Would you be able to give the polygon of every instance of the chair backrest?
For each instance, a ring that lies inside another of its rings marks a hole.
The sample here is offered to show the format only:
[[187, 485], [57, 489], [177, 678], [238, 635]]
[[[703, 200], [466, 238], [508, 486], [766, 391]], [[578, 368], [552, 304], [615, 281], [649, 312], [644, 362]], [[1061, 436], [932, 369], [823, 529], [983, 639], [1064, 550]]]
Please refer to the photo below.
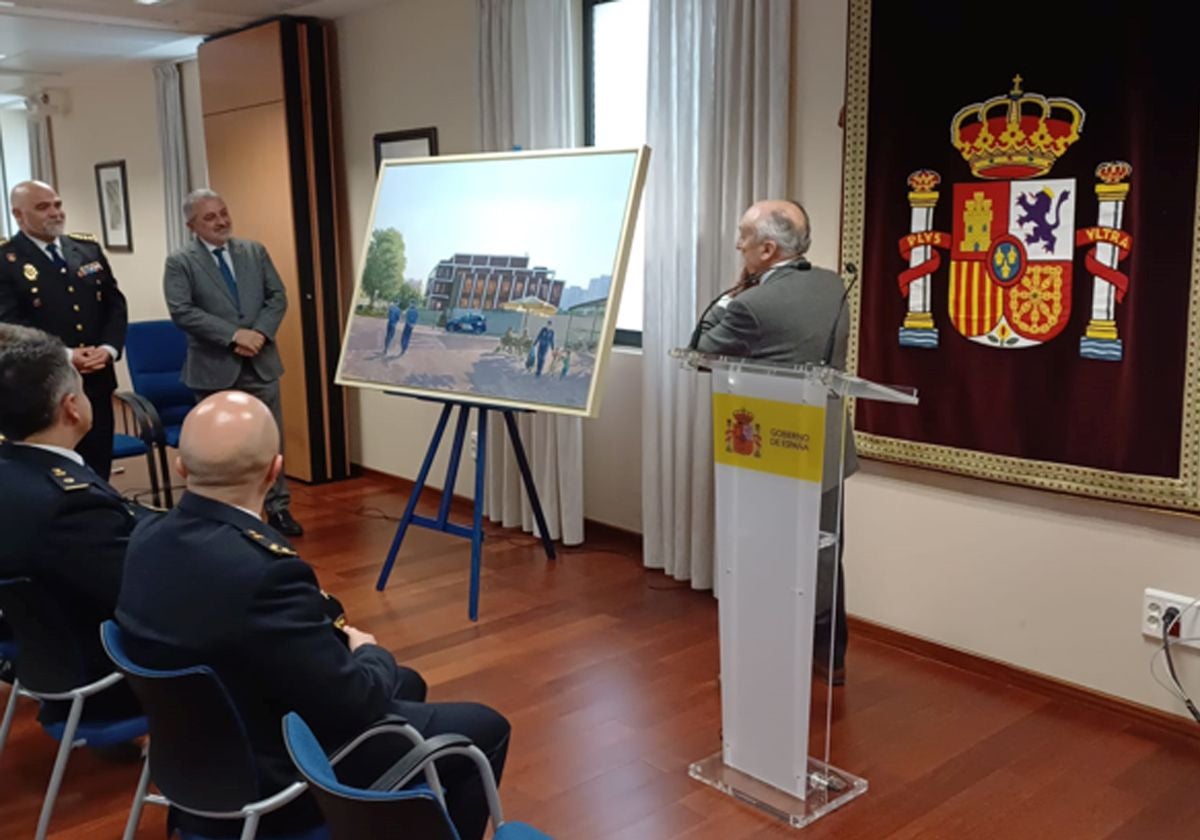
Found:
[[90, 682], [84, 657], [77, 644], [76, 636], [53, 595], [43, 586], [27, 577], [0, 579], [0, 610], [12, 630], [17, 651], [15, 661], [16, 675], [25, 688], [34, 693], [50, 694], [65, 693]]
[[157, 410], [164, 426], [178, 425], [195, 403], [194, 393], [182, 382], [181, 375], [187, 352], [186, 335], [171, 320], [156, 320], [130, 323], [126, 334], [125, 353], [134, 391], [149, 400]]
[[236, 811], [263, 796], [248, 737], [240, 717], [224, 685], [209, 667], [197, 666], [175, 670], [154, 670], [135, 663], [128, 653], [129, 636], [111, 619], [101, 626], [101, 637], [107, 655], [125, 676], [141, 704], [149, 724], [151, 777], [163, 795], [185, 809], [216, 812]]
[[325, 819], [333, 840], [460, 840], [446, 811], [430, 790], [423, 786], [397, 791], [373, 791], [350, 787], [339, 781], [320, 744], [306, 723], [294, 712], [285, 716], [283, 724], [285, 742], [291, 758], [305, 780]]

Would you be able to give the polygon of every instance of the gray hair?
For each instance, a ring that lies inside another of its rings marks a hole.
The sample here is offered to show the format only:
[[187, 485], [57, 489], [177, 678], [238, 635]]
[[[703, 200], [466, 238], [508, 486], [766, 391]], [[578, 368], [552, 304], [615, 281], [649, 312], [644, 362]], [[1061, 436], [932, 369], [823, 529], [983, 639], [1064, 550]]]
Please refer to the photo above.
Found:
[[59, 404], [68, 393], [82, 392], [82, 379], [71, 363], [61, 340], [38, 329], [8, 324], [0, 324], [0, 434], [19, 441], [53, 426]]
[[803, 227], [797, 228], [789, 216], [779, 210], [761, 214], [755, 223], [755, 235], [761, 241], [771, 241], [776, 243], [783, 254], [805, 255], [811, 244], [811, 231], [808, 214], [803, 206], [793, 201], [803, 218]]
[[183, 203], [182, 208], [184, 217], [186, 221], [190, 222], [195, 215], [196, 207], [201, 203], [206, 200], [212, 199], [223, 200], [220, 194], [210, 189], [204, 188], [194, 190], [188, 194]]

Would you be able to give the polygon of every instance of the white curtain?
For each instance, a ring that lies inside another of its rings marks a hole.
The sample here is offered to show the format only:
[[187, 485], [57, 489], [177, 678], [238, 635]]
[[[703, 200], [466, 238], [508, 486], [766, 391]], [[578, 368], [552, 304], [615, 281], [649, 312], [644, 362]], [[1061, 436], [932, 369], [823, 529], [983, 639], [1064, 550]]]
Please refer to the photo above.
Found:
[[165, 215], [168, 254], [187, 245], [190, 239], [181, 205], [191, 189], [179, 67], [175, 62], [165, 62], [154, 67], [159, 141], [163, 163]]
[[31, 179], [57, 186], [54, 164], [51, 135], [50, 118], [44, 111], [44, 107], [36, 98], [26, 99], [28, 114], [28, 129]]
[[713, 505], [710, 384], [702, 375], [682, 370], [667, 355], [671, 348], [685, 345], [702, 307], [736, 280], [739, 259], [734, 245], [738, 220], [747, 206], [758, 199], [787, 197], [791, 55], [792, 0], [651, 0], [648, 142], [653, 151], [645, 205], [646, 235], [645, 317], [643, 339], [643, 488], [644, 563], [700, 589], [713, 588]]
[[[578, 145], [580, 137], [580, 69], [578, 59], [578, 3], [561, 0], [478, 0], [480, 35], [480, 115], [483, 151], [508, 151], [519, 145], [522, 149], [564, 148]], [[581, 420], [538, 413], [518, 415], [518, 424], [552, 538], [573, 546], [583, 542], [583, 441]], [[534, 521], [502, 418], [493, 414], [488, 433], [486, 508], [488, 518], [505, 526], [534, 531]]]

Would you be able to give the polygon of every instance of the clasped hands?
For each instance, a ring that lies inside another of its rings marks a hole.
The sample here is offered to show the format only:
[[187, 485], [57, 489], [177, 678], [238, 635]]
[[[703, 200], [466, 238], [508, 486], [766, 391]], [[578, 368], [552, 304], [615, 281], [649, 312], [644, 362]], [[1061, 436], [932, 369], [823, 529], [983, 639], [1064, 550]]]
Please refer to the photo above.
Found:
[[92, 346], [71, 349], [71, 364], [82, 374], [93, 373], [103, 369], [111, 363], [112, 358], [107, 350], [101, 347]]
[[241, 328], [235, 331], [233, 338], [233, 349], [236, 355], [249, 358], [253, 357], [259, 353], [265, 345], [266, 337], [256, 330]]

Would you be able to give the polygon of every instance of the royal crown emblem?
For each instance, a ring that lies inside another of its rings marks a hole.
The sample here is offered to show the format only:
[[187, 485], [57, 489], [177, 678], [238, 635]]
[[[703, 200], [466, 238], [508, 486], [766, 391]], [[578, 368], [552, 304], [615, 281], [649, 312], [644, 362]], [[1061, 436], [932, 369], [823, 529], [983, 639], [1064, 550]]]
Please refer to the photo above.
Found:
[[982, 103], [974, 103], [961, 109], [951, 120], [951, 139], [976, 177], [990, 179], [1025, 179], [1045, 174], [1081, 136], [1085, 113], [1074, 100], [1063, 97], [1048, 97], [1021, 91], [1022, 76], [1017, 75], [1008, 94], [991, 98]]
[[760, 424], [754, 422], [755, 416], [751, 411], [743, 408], [734, 411], [731, 417], [726, 420], [725, 437], [726, 451], [746, 456], [761, 457], [762, 442]]
[[932, 283], [942, 264], [940, 249], [951, 252], [946, 295], [947, 317], [958, 333], [974, 343], [999, 349], [1025, 349], [1049, 342], [1064, 332], [1070, 321], [1076, 247], [1084, 247], [1084, 265], [1093, 280], [1091, 319], [1080, 341], [1080, 355], [1093, 360], [1120, 361], [1124, 349], [1116, 325], [1116, 307], [1128, 292], [1129, 278], [1117, 268], [1132, 250], [1132, 236], [1120, 227], [1133, 168], [1124, 161], [1104, 161], [1095, 168], [1096, 225], [1076, 230], [1075, 219], [1082, 197], [1075, 179], [1046, 177], [1082, 135], [1085, 109], [1073, 99], [1022, 91], [1022, 76], [1016, 75], [1010, 92], [962, 107], [950, 120], [951, 141], [978, 180], [952, 184], [952, 232], [937, 231], [933, 221], [941, 195], [942, 176], [932, 169], [917, 169], [907, 179], [912, 228], [899, 242], [899, 251], [909, 266], [898, 275], [901, 292], [908, 298], [908, 311], [898, 335], [901, 347], [938, 348], [940, 336], [933, 312]]

